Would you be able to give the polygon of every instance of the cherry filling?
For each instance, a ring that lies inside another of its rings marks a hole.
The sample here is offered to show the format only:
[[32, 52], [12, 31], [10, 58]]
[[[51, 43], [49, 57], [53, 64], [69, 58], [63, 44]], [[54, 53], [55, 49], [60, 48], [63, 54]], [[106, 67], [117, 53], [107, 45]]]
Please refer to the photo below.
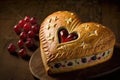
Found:
[[58, 33], [59, 43], [61, 43], [71, 41], [77, 39], [78, 37], [77, 33], [73, 32], [71, 33], [67, 33], [69, 32], [65, 29], [63, 28], [59, 30]]

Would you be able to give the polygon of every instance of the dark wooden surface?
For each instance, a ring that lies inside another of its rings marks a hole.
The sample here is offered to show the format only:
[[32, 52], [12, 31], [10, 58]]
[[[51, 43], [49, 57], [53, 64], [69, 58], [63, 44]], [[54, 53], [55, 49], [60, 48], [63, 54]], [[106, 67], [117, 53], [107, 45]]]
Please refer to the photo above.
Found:
[[[55, 11], [62, 10], [67, 10], [72, 11], [77, 13], [81, 19], [82, 22], [87, 22], [92, 21], [100, 23], [111, 28], [114, 33], [115, 33], [117, 41], [117, 43], [120, 43], [120, 5], [119, 1], [115, 0], [111, 1], [113, 0], [63, 0], [65, 1], [59, 0], [44, 0], [46, 1], [40, 0], [1, 0], [0, 3], [0, 80], [35, 80], [30, 72], [28, 64], [29, 61], [26, 61], [18, 57], [18, 58], [9, 54], [6, 49], [8, 44], [11, 42], [16, 43], [17, 39], [18, 41], [18, 36], [14, 33], [13, 28], [14, 25], [17, 24], [18, 21], [23, 18], [27, 15], [36, 17], [36, 19], [37, 17], [40, 24], [44, 19], [47, 16]], [[118, 79], [120, 79], [119, 75], [120, 74], [120, 70], [105, 76], [97, 78], [96, 80], [108, 80], [113, 77], [114, 77], [114, 80], [118, 78], [115, 77], [119, 77]], [[110, 77], [109, 79], [107, 78]]]

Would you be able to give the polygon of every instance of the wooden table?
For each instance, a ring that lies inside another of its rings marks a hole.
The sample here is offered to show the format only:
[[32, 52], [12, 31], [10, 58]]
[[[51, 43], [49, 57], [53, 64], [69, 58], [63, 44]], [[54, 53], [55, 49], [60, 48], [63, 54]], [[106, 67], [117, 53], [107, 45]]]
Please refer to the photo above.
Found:
[[[37, 18], [40, 24], [41, 24], [45, 17], [47, 16], [55, 11], [62, 10], [67, 10], [72, 11], [77, 13], [81, 19], [82, 22], [90, 22], [92, 21], [97, 22], [109, 27], [115, 34], [116, 35], [117, 43], [120, 43], [120, 6], [118, 1], [116, 0], [111, 1], [107, 0], [101, 1], [103, 0], [80, 0], [82, 1], [76, 0], [63, 0], [65, 1], [59, 0], [45, 0], [47, 1], [39, 0], [3, 0], [1, 1], [0, 2], [0, 80], [33, 80], [35, 79], [32, 75], [29, 69], [28, 62], [30, 61], [26, 61], [19, 57], [16, 57], [9, 54], [7, 50], [7, 47], [10, 42], [16, 43], [17, 42], [19, 38], [18, 37], [13, 30], [13, 26], [18, 23], [19, 20], [24, 18], [25, 15], [33, 16]], [[96, 80], [109, 80], [108, 77], [119, 77], [118, 79], [120, 79], [119, 75], [120, 74], [120, 70], [105, 76], [101, 77], [98, 79]]]

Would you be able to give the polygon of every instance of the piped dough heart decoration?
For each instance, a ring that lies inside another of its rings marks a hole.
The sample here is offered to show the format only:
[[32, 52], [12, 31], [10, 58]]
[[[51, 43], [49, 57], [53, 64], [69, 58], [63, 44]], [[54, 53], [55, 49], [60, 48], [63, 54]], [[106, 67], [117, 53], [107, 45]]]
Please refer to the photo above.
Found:
[[45, 67], [46, 72], [50, 74], [54, 74], [59, 73], [72, 71], [80, 69], [82, 69], [93, 66], [106, 61], [112, 57], [110, 56], [112, 56], [115, 43], [115, 36], [113, 32], [108, 28], [100, 24], [92, 22], [82, 23], [81, 22], [77, 15], [75, 13], [67, 11], [59, 11], [50, 15], [46, 18], [45, 19], [41, 25], [40, 30], [39, 36], [40, 40], [40, 48], [42, 60]]
[[67, 30], [65, 29], [61, 29], [58, 31], [58, 35], [59, 41], [60, 43], [65, 42], [71, 41], [77, 39], [78, 37], [77, 33], [73, 32], [69, 34]]

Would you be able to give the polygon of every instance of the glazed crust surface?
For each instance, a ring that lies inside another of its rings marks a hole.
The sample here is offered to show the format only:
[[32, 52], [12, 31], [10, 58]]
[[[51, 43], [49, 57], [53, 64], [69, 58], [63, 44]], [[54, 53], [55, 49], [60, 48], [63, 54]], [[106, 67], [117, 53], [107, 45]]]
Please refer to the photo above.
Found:
[[[49, 69], [48, 64], [52, 62], [56, 62], [66, 60], [81, 58], [81, 57], [93, 55], [97, 54], [101, 52], [103, 52], [113, 47], [114, 47], [115, 41], [115, 37], [112, 31], [106, 27], [100, 24], [92, 22], [82, 23], [76, 14], [71, 12], [65, 11], [59, 11], [50, 15], [45, 19], [41, 25], [40, 30], [39, 36], [40, 40], [41, 55], [42, 55], [43, 62], [47, 69], [47, 70]], [[66, 28], [69, 33], [76, 32], [78, 36], [78, 38], [74, 40], [62, 43], [59, 42], [58, 31], [62, 28]]]

